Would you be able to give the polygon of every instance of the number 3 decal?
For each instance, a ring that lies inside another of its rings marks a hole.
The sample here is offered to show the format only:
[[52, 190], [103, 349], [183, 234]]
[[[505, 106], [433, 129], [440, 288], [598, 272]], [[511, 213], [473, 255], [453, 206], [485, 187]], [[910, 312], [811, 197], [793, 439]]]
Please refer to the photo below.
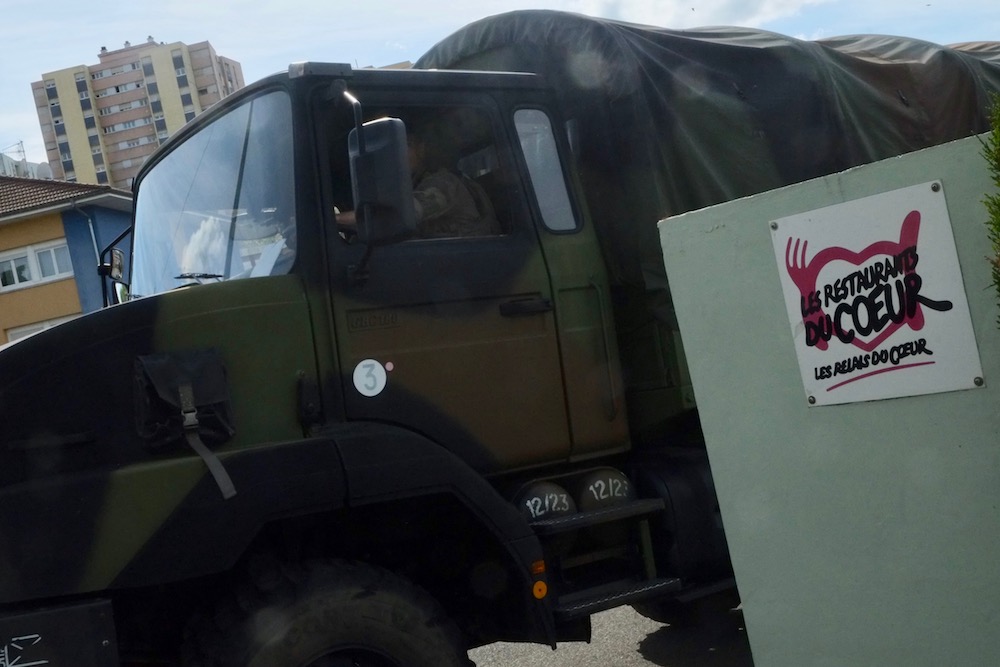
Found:
[[358, 392], [364, 396], [369, 397], [374, 397], [381, 393], [384, 389], [387, 383], [387, 377], [386, 368], [378, 361], [371, 359], [367, 359], [362, 361], [355, 367], [353, 375], [353, 382]]

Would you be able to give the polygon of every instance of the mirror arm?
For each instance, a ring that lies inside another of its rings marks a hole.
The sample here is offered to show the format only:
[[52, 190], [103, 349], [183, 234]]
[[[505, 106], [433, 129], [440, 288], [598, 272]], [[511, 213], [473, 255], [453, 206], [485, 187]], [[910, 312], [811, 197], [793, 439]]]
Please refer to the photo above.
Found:
[[367, 153], [365, 139], [363, 128], [363, 110], [360, 101], [344, 88], [343, 94], [346, 99], [351, 105], [354, 113], [355, 125], [358, 135], [358, 144], [359, 154], [363, 154]]
[[[358, 154], [363, 155], [367, 154], [366, 138], [364, 130], [363, 112], [363, 108], [359, 100], [348, 91], [345, 86], [342, 92], [344, 97], [352, 107], [357, 135], [358, 147]], [[370, 204], [364, 203], [356, 212], [362, 219], [367, 220], [370, 212]]]

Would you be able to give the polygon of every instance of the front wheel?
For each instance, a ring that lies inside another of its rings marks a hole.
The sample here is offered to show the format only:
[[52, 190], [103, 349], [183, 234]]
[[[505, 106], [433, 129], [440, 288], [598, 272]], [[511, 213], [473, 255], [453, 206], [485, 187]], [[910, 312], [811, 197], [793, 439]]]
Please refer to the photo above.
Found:
[[464, 667], [471, 665], [457, 629], [437, 603], [423, 591], [391, 572], [369, 565], [339, 561], [320, 561], [292, 567], [284, 566], [266, 576], [255, 577], [255, 595], [237, 594], [234, 600], [225, 600], [211, 616], [196, 621], [188, 634], [184, 660], [188, 667]]

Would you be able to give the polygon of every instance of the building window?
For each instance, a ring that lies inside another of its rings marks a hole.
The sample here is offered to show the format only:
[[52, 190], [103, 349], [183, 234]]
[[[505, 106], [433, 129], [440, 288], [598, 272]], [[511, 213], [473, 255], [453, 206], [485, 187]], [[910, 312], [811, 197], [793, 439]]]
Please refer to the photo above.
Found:
[[9, 258], [10, 259], [0, 260], [0, 289], [12, 287], [33, 281], [28, 261], [28, 255], [22, 255]]
[[57, 88], [53, 87], [46, 87], [46, 93], [48, 100], [54, 100], [58, 98]]
[[87, 99], [81, 99], [80, 103], [81, 107], [84, 111], [92, 110], [92, 102], [88, 97]]
[[[87, 92], [88, 88], [87, 81], [77, 78], [76, 81], [76, 88], [78, 92], [82, 95]], [[76, 75], [79, 77], [80, 75]]]
[[157, 100], [151, 101], [151, 109], [153, 113], [158, 114], [162, 113], [163, 109], [161, 101]]
[[177, 80], [178, 89], [179, 88], [183, 89], [188, 87], [188, 78], [184, 75], [178, 75], [176, 80]]
[[96, 128], [96, 121], [94, 116], [92, 115], [84, 117], [85, 127], [89, 129]]
[[185, 121], [188, 122], [194, 119], [196, 113], [192, 112], [187, 112], [189, 113], [185, 113]]
[[144, 62], [142, 66], [144, 76], [148, 77], [153, 76], [154, 71], [153, 66], [151, 62], [150, 63]]
[[150, 96], [158, 94], [158, 84], [154, 82], [150, 82], [147, 86], [147, 91]]
[[193, 102], [191, 94], [187, 93], [181, 95], [181, 101], [183, 106], [186, 107], [190, 106]]
[[131, 91], [131, 90], [135, 90], [143, 87], [143, 81], [136, 81], [122, 84], [117, 86], [107, 88], [95, 92], [95, 97], [99, 98]]
[[89, 135], [88, 139], [90, 146], [95, 147], [100, 146], [100, 137], [97, 135]]
[[147, 102], [145, 99], [142, 99], [118, 105], [113, 105], [103, 108], [99, 111], [101, 115], [108, 115], [141, 107], [146, 106]]
[[110, 134], [121, 131], [151, 124], [153, 119], [146, 117], [137, 119], [124, 122], [105, 127], [103, 129], [104, 134]]
[[97, 180], [99, 184], [103, 185], [108, 183], [109, 181], [107, 173], [102, 171], [97, 173]]
[[62, 276], [72, 275], [72, 266], [67, 244], [62, 244], [54, 247], [37, 250], [35, 254], [37, 259], [42, 279], [51, 278]]
[[68, 248], [64, 238], [57, 241], [25, 247], [0, 253], [0, 291], [16, 289], [72, 276], [73, 272]]

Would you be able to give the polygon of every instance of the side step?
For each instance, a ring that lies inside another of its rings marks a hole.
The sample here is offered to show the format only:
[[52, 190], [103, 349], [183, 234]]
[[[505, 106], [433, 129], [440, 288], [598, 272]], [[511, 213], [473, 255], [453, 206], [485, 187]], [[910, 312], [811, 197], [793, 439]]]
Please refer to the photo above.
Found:
[[664, 509], [666, 503], [661, 499], [643, 499], [602, 509], [534, 521], [529, 524], [539, 535], [548, 535], [577, 530], [581, 528], [608, 523], [630, 518], [653, 514]]
[[556, 616], [562, 620], [583, 616], [675, 591], [681, 589], [681, 581], [677, 578], [660, 578], [637, 583], [628, 582], [624, 584], [605, 586], [581, 591], [559, 598], [555, 612]]

